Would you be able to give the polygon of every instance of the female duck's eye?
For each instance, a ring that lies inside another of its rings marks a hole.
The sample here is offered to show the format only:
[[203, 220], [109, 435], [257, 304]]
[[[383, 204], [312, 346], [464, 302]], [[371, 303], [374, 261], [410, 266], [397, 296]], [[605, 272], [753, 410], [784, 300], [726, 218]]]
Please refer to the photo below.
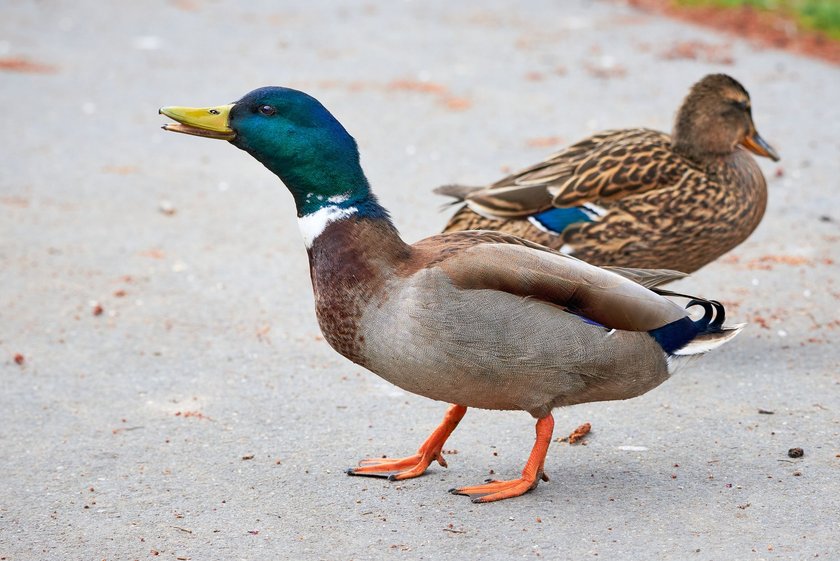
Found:
[[259, 112], [264, 115], [269, 116], [274, 115], [276, 111], [275, 108], [269, 105], [264, 105], [259, 107]]
[[746, 101], [737, 100], [733, 100], [733, 102], [732, 102], [735, 106], [743, 111], [745, 111], [748, 109], [748, 105]]

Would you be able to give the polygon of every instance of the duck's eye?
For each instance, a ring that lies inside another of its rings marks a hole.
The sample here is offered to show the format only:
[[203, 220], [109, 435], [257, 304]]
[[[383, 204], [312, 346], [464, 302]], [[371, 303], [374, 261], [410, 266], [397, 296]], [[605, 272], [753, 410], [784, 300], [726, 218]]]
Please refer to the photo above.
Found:
[[274, 115], [276, 111], [275, 108], [269, 105], [264, 105], [259, 107], [259, 112], [264, 115], [269, 116], [270, 116]]
[[733, 100], [732, 103], [738, 108], [743, 111], [747, 111], [749, 108], [748, 102], [743, 100]]

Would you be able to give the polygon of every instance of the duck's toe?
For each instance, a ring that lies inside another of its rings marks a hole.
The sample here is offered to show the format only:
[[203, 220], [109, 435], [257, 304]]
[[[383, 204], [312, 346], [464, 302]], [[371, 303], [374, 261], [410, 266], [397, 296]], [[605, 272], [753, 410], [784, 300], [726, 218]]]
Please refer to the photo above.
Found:
[[435, 458], [443, 467], [447, 465], [442, 455], [435, 456], [418, 453], [404, 458], [369, 458], [360, 461], [357, 467], [345, 470], [347, 474], [359, 476], [382, 477], [393, 481], [413, 478], [422, 475]]
[[514, 497], [520, 496], [537, 487], [540, 479], [548, 481], [548, 477], [541, 473], [540, 476], [532, 478], [528, 477], [524, 477], [512, 480], [505, 480], [501, 481], [489, 480], [486, 484], [449, 489], [452, 494], [469, 496], [473, 503], [483, 503], [496, 501]]

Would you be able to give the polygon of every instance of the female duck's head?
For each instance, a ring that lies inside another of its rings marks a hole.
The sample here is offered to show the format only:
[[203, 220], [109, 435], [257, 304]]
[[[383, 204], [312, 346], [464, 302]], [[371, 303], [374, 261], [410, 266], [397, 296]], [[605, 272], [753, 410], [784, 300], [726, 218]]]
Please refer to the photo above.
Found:
[[673, 133], [673, 144], [675, 150], [699, 162], [732, 154], [739, 144], [757, 155], [767, 157], [775, 161], [779, 160], [778, 154], [758, 133], [752, 118], [750, 97], [745, 88], [736, 80], [726, 74], [713, 74], [705, 77], [693, 85], [678, 112]]
[[248, 93], [238, 101], [227, 105], [203, 108], [165, 107], [159, 111], [180, 123], [163, 126], [165, 130], [225, 140], [246, 151], [280, 177], [295, 198], [299, 215], [308, 214], [327, 204], [333, 204], [337, 201], [348, 204], [365, 199], [369, 194], [369, 187], [359, 163], [359, 155], [356, 142], [332, 114], [316, 99], [300, 91], [279, 87], [263, 87]]

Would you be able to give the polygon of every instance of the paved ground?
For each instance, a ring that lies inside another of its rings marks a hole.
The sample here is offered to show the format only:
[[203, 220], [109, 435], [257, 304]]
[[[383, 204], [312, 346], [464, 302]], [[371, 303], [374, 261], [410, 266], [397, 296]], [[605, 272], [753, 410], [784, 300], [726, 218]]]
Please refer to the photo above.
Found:
[[[527, 9], [502, 2], [325, 2], [291, 3], [178, 0], [139, 4], [5, 2], [0, 28], [4, 141], [0, 186], [0, 551], [2, 560], [261, 559], [575, 559], [840, 559], [840, 386], [838, 342], [840, 178], [840, 69], [598, 1], [530, 2]], [[553, 445], [546, 466], [552, 479], [524, 498], [479, 507], [445, 490], [519, 472], [533, 440], [533, 422], [526, 414], [471, 411], [450, 441], [449, 467], [404, 484], [344, 476], [341, 470], [367, 455], [410, 453], [440, 419], [445, 405], [405, 394], [338, 356], [322, 341], [315, 322], [306, 261], [290, 198], [281, 184], [249, 157], [225, 144], [163, 133], [156, 111], [160, 105], [226, 103], [258, 85], [281, 84], [305, 89], [322, 100], [358, 139], [368, 176], [408, 240], [438, 231], [446, 219], [429, 189], [444, 182], [491, 181], [599, 128], [642, 125], [665, 129], [689, 84], [712, 70], [734, 74], [752, 92], [758, 129], [784, 156], [780, 165], [762, 161], [772, 191], [768, 214], [756, 234], [735, 252], [684, 282], [682, 287], [727, 301], [732, 318], [753, 324], [737, 341], [640, 399], [557, 410], [557, 437], [588, 420], [594, 427], [587, 446]], [[787, 458], [793, 446], [804, 448], [804, 459]]]

